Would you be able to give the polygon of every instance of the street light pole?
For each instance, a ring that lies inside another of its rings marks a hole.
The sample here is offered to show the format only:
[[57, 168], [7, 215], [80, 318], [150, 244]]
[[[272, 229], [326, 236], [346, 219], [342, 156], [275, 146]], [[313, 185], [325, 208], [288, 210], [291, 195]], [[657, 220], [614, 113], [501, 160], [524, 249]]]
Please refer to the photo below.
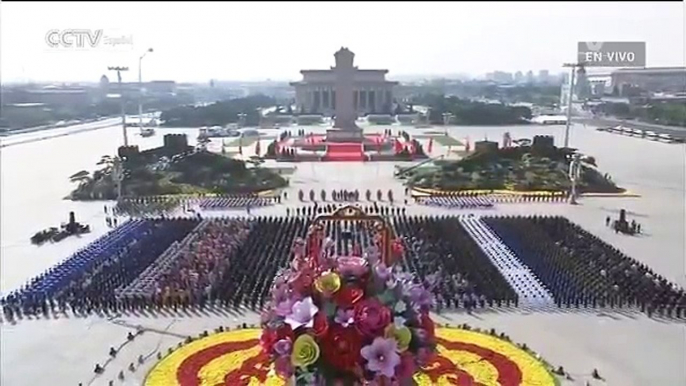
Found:
[[115, 67], [108, 67], [108, 71], [117, 71], [119, 93], [120, 97], [121, 106], [122, 126], [123, 134], [124, 146], [128, 146], [128, 138], [127, 134], [125, 108], [121, 72], [128, 71], [128, 67], [113, 66]]
[[142, 73], [142, 61], [146, 54], [154, 51], [151, 47], [139, 57], [138, 75], [139, 91], [139, 104], [138, 108], [139, 116], [139, 130], [142, 130], [143, 124], [143, 120], [142, 116], [143, 112], [142, 105], [143, 92]]
[[447, 127], [453, 114], [448, 112], [442, 114], [443, 118], [444, 126], [444, 133], [446, 137], [448, 135], [448, 131]]
[[583, 67], [585, 63], [566, 63], [562, 66], [571, 68], [571, 74], [570, 78], [567, 108], [565, 133], [564, 142], [564, 147], [567, 148], [569, 147], [569, 137], [571, 124], [572, 110], [572, 104], [574, 92], [575, 70], [579, 67]]

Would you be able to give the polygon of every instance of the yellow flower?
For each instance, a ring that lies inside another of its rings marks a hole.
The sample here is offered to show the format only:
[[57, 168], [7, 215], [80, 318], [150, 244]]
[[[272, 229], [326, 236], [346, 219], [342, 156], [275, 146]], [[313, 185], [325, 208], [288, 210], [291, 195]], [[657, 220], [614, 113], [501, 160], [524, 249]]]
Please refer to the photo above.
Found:
[[293, 366], [306, 367], [316, 362], [320, 354], [320, 349], [313, 337], [307, 334], [303, 334], [296, 339], [293, 345], [291, 359]]
[[333, 294], [339, 290], [341, 286], [341, 281], [340, 276], [336, 273], [332, 272], [328, 272], [321, 275], [315, 282], [315, 288], [321, 293], [327, 296]]
[[399, 352], [403, 352], [408, 349], [412, 337], [411, 332], [409, 328], [404, 326], [398, 328], [392, 323], [386, 327], [385, 332], [385, 337], [388, 339], [393, 339], [396, 341]]

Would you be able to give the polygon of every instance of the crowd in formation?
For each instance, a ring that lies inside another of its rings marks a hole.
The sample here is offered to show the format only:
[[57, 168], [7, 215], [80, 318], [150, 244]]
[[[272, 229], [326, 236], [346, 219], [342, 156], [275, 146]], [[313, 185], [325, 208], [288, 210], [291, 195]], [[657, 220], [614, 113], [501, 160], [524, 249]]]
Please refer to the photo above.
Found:
[[[315, 190], [311, 189], [307, 194], [304, 190], [299, 190], [298, 194], [298, 198], [301, 202], [306, 200], [306, 196], [312, 202], [318, 202], [316, 201], [326, 202], [329, 196], [333, 202], [346, 202], [351, 203], [360, 201], [361, 195], [360, 190], [333, 190], [328, 193], [323, 189], [320, 190], [318, 196]], [[390, 203], [394, 202], [393, 190], [389, 190], [384, 194], [383, 190], [378, 189], [374, 194], [372, 190], [368, 189], [365, 192], [365, 199], [370, 202], [374, 201], [382, 201], [386, 200]]]
[[[2, 300], [5, 319], [13, 319], [19, 314], [34, 314], [70, 310], [76, 314], [87, 314], [95, 311], [116, 312], [144, 308], [167, 307], [171, 308], [216, 306], [261, 308], [265, 303], [275, 275], [291, 262], [293, 240], [305, 237], [316, 215], [333, 212], [340, 204], [313, 204], [297, 216], [203, 219], [199, 218], [143, 219], [128, 221]], [[552, 296], [558, 307], [631, 306], [640, 307], [650, 313], [655, 311], [680, 317], [686, 307], [686, 296], [683, 291], [644, 265], [624, 255], [616, 249], [563, 218], [557, 217], [483, 217], [484, 226], [514, 253], [508, 260], [518, 259]], [[381, 206], [375, 202], [362, 210], [384, 215], [406, 250], [400, 262], [401, 268], [422, 280], [430, 276], [439, 278], [435, 291], [438, 309], [492, 306], [516, 306], [522, 303], [521, 293], [490, 255], [486, 244], [497, 241], [480, 240], [460, 216], [408, 216], [402, 208]], [[326, 252], [331, 255], [361, 255], [378, 253], [377, 230], [358, 220], [326, 222], [323, 231]]]
[[205, 198], [201, 199], [198, 203], [199, 208], [205, 210], [220, 210], [230, 208], [241, 208], [262, 207], [281, 202], [281, 197], [261, 197], [254, 195], [240, 195], [228, 196], [224, 196]]
[[438, 275], [439, 283], [435, 293], [439, 308], [456, 308], [461, 306], [469, 309], [477, 306], [494, 305], [518, 305], [518, 297], [496, 268], [489, 261], [477, 244], [466, 232], [455, 216], [429, 217], [397, 216], [392, 219], [396, 230], [406, 242], [404, 266], [406, 270], [422, 278], [431, 275]]
[[133, 281], [174, 243], [183, 240], [200, 222], [196, 219], [181, 219], [132, 220], [115, 229], [61, 263], [28, 282], [17, 291], [1, 300], [5, 317], [11, 319], [18, 314], [28, 314], [47, 313], [48, 309], [64, 311], [67, 307], [76, 314], [87, 314], [99, 310], [115, 310], [124, 305], [116, 297], [117, 289]]
[[143, 296], [164, 304], [170, 305], [172, 298], [180, 298], [181, 302], [189, 303], [200, 302], [202, 297], [215, 298], [219, 280], [232, 268], [230, 259], [226, 258], [246, 240], [251, 228], [251, 223], [244, 219], [214, 218], [205, 220], [181, 242], [173, 244], [162, 256], [134, 281], [119, 293], [120, 297], [126, 297]]
[[625, 255], [616, 248], [608, 244], [562, 217], [517, 217], [503, 217], [485, 218], [486, 222], [531, 270], [538, 276], [553, 295], [558, 306], [575, 307], [603, 306], [622, 307], [626, 305], [638, 307], [650, 313], [655, 311], [679, 317], [686, 314], [686, 295], [684, 291], [643, 264]]
[[417, 203], [424, 205], [451, 209], [455, 208], [460, 209], [489, 208], [494, 206], [493, 200], [487, 196], [475, 196], [471, 197], [453, 196], [438, 196], [434, 197], [421, 197], [417, 198]]
[[[286, 208], [286, 216], [303, 216], [310, 217], [332, 213], [347, 205], [341, 204], [320, 204], [316, 202], [310, 205], [301, 206], [290, 208]], [[376, 202], [374, 202], [370, 205], [356, 205], [366, 213], [373, 215], [381, 215], [386, 216], [393, 215], [406, 214], [408, 208], [404, 207], [399, 207], [380, 205]]]

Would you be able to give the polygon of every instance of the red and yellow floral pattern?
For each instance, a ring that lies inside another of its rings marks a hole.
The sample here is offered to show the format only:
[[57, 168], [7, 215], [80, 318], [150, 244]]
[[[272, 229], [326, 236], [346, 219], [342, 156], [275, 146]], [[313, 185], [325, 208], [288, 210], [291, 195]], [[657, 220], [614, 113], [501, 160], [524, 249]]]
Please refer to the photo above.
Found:
[[[543, 363], [511, 343], [483, 333], [453, 328], [436, 328], [437, 354], [430, 363], [414, 376], [419, 385], [444, 385], [509, 386], [525, 385], [556, 386], [556, 380]], [[214, 334], [187, 344], [177, 349], [155, 365], [146, 378], [144, 386], [209, 386], [228, 385], [233, 386], [286, 385], [268, 365], [268, 359], [262, 352], [259, 342], [261, 329], [247, 329]]]

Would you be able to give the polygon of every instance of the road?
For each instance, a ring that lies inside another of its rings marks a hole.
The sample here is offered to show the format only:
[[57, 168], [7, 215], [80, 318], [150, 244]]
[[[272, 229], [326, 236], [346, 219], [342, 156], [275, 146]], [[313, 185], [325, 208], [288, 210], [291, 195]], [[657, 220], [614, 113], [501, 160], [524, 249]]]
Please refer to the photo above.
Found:
[[[87, 123], [79, 124], [61, 128], [56, 128], [11, 135], [4, 137], [0, 137], [0, 148], [2, 148], [35, 142], [86, 132], [121, 125], [121, 117], [114, 117]], [[137, 122], [137, 116], [126, 116], [127, 122]]]
[[667, 126], [663, 125], [634, 121], [611, 118], [574, 118], [573, 121], [581, 123], [601, 127], [614, 126], [618, 126], [620, 125], [629, 128], [650, 131], [652, 131], [658, 134], [668, 134], [676, 138], [686, 139], [686, 127]]

